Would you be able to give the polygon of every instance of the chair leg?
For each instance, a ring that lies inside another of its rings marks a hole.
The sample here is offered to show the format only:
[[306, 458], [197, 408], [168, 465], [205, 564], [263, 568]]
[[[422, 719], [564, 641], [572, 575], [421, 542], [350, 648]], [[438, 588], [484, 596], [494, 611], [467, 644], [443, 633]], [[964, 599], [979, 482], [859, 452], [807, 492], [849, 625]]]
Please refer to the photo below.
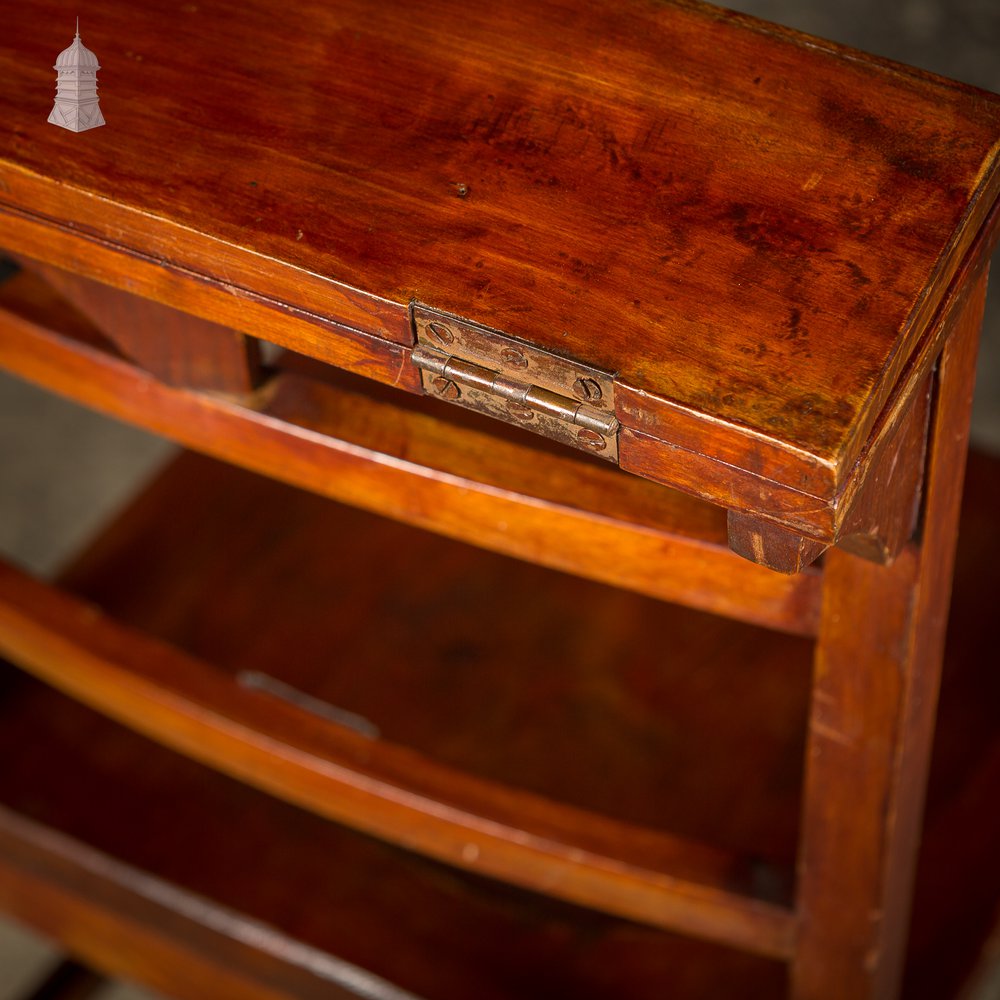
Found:
[[225, 327], [136, 295], [27, 258], [19, 258], [20, 265], [34, 274], [85, 316], [132, 362], [171, 385], [215, 391], [240, 396], [251, 392], [259, 380], [258, 344], [255, 340]]
[[808, 736], [802, 836], [799, 861], [797, 950], [791, 973], [794, 1000], [890, 1000], [898, 995], [909, 920], [913, 878], [934, 727], [965, 460], [978, 339], [986, 287], [986, 272], [971, 283], [938, 366], [936, 400], [931, 426], [920, 536], [889, 566], [879, 566], [838, 550], [828, 552]]

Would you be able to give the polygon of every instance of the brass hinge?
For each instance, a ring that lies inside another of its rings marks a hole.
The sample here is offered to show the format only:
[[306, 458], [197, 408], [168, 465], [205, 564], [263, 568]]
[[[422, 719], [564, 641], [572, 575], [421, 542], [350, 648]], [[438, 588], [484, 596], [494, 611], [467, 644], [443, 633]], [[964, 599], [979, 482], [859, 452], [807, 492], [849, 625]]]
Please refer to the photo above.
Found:
[[614, 376], [610, 373], [572, 360], [465, 320], [414, 303], [412, 308], [417, 344], [412, 353], [413, 364], [420, 370], [424, 391], [593, 453], [611, 461], [618, 462], [618, 421], [614, 414]]

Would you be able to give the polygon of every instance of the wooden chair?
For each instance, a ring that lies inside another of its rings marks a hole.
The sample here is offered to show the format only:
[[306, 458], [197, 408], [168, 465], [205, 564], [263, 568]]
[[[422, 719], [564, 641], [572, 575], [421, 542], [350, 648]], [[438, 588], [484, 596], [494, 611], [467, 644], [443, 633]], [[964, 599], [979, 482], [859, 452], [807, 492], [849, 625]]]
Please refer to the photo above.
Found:
[[0, 364], [8, 371], [189, 448], [53, 584], [0, 568], [0, 650], [7, 657], [0, 748], [0, 906], [90, 965], [179, 997], [696, 997], [893, 998], [929, 996], [949, 995], [967, 975], [996, 915], [999, 751], [982, 569], [997, 545], [994, 466], [975, 463], [969, 559], [931, 769], [979, 328], [997, 217], [1000, 99], [748, 18], [693, 4], [507, 5], [298, 3], [294, 18], [262, 2], [185, 4], [173, 21], [109, 0], [86, 40], [101, 58], [104, 128], [77, 135], [29, 117], [30, 94], [47, 80], [46, 1], [10, 14], [0, 62], [12, 69], [0, 157], [0, 245], [23, 269], [0, 287]]

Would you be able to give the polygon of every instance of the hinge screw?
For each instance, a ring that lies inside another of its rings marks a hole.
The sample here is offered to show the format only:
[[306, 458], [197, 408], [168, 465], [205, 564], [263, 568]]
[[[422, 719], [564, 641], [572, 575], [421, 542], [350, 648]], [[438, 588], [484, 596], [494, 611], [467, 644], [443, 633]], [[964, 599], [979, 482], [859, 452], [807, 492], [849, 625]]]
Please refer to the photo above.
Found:
[[586, 402], [596, 402], [601, 400], [602, 396], [602, 391], [600, 385], [594, 379], [581, 377], [576, 380], [573, 386], [573, 392], [576, 397]]
[[606, 449], [607, 443], [604, 437], [596, 432], [586, 428], [584, 428], [578, 431], [578, 439], [586, 448], [596, 451], [602, 451]]
[[508, 401], [506, 407], [509, 413], [516, 418], [523, 420], [531, 420], [534, 416], [534, 410], [523, 404], [512, 401]]
[[527, 367], [528, 362], [520, 350], [513, 348], [506, 348], [501, 353], [501, 358], [506, 365], [517, 368], [522, 369]]
[[436, 392], [444, 399], [453, 401], [458, 399], [461, 395], [461, 391], [458, 385], [453, 381], [443, 376], [439, 376], [433, 380], [432, 385]]
[[432, 322], [427, 325], [427, 330], [430, 335], [441, 344], [448, 345], [454, 342], [455, 337], [452, 331], [446, 325], [436, 322]]

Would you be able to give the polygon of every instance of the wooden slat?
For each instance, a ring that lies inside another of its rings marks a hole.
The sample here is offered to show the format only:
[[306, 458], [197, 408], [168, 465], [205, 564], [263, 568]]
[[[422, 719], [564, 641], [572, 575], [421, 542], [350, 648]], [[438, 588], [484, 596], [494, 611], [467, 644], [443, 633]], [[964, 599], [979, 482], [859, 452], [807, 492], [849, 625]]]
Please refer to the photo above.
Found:
[[[348, 1000], [358, 994], [341, 986], [334, 977], [338, 972], [350, 981], [351, 968], [321, 955], [324, 976], [310, 975], [308, 950], [294, 945], [273, 928], [263, 927], [146, 875], [0, 807], [0, 897], [4, 910], [101, 967], [109, 975], [130, 979], [180, 1000], [238, 995], [243, 1000]], [[379, 992], [376, 977], [356, 977], [376, 988], [370, 994], [373, 1000], [408, 1000], [408, 995], [389, 987]]]
[[793, 920], [789, 910], [732, 890], [731, 886], [753, 881], [733, 856], [662, 834], [651, 833], [439, 767], [410, 751], [367, 738], [296, 707], [234, 684], [219, 672], [103, 616], [99, 610], [4, 566], [0, 571], [0, 649], [10, 659], [66, 692], [165, 744], [294, 803], [433, 856], [566, 899], [669, 929], [677, 929], [775, 958], [791, 955]]
[[774, 901], [788, 901], [799, 818], [799, 792], [812, 643], [673, 606], [456, 543], [188, 453], [171, 463], [63, 573], [59, 584], [122, 623], [176, 646], [233, 678], [329, 717], [346, 710], [366, 730], [452, 768], [639, 826], [664, 831], [758, 860]]
[[[918, 925], [905, 997], [937, 999], [952, 993], [942, 984], [955, 982], [956, 965], [967, 967], [994, 909], [998, 867], [995, 849], [998, 812], [994, 791], [1000, 767], [992, 708], [998, 683], [989, 658], [991, 589], [982, 583], [996, 578], [996, 501], [1000, 467], [978, 460], [966, 497], [981, 502], [965, 504], [953, 617], [946, 660], [946, 683], [930, 793], [931, 824], [925, 843], [917, 901]], [[129, 748], [127, 739], [106, 741], [101, 735], [110, 725], [83, 721], [83, 708], [61, 707], [55, 695], [39, 697], [37, 707], [8, 696], [9, 713], [0, 714], [0, 753], [8, 763], [0, 776], [0, 801], [25, 801], [54, 821], [52, 776], [59, 776], [84, 826], [94, 822], [105, 831], [104, 850], [143, 858], [137, 845], [146, 842], [130, 824], [146, 810], [152, 811], [156, 843], [191, 865], [215, 871], [227, 867], [197, 855], [215, 841], [229, 857], [234, 849], [225, 832], [239, 827], [243, 844], [252, 831], [269, 838], [257, 825], [240, 823], [241, 810], [210, 781], [199, 779], [177, 788], [158, 784], [164, 752], [152, 746]], [[30, 878], [11, 903], [9, 876], [0, 876], [5, 908], [20, 913], [22, 919], [59, 938], [77, 925], [64, 895], [53, 897]], [[659, 994], [686, 997], [673, 975], [687, 982], [695, 943], [686, 941], [665, 968]], [[109, 783], [109, 799], [103, 799], [98, 776], [80, 772], [80, 750], [110, 770], [131, 762], [132, 780]], [[190, 808], [189, 834], [164, 832], [164, 815], [179, 816], [178, 807], [157, 808], [156, 801], [184, 803]], [[254, 881], [241, 876], [255, 852], [251, 845], [229, 866], [231, 881], [249, 892]], [[353, 867], [355, 862], [332, 844], [317, 844], [316, 856], [328, 870], [326, 859], [335, 857]], [[738, 988], [693, 990], [692, 997], [758, 994]], [[283, 813], [274, 817], [275, 829], [287, 835], [296, 825]], [[23, 839], [36, 847], [50, 843], [33, 825]], [[276, 805], [263, 799], [249, 807], [248, 815], [259, 816]], [[281, 876], [293, 898], [300, 893], [283, 862]], [[596, 996], [633, 996], [624, 986], [603, 994], [588, 978]], [[84, 928], [107, 927], [83, 910], [80, 922]], [[417, 905], [409, 885], [400, 890], [409, 912]], [[121, 959], [120, 939], [103, 948], [108, 956]], [[207, 802], [225, 818], [212, 821], [201, 813]], [[441, 969], [443, 951], [428, 947], [432, 965]], [[206, 950], [233, 962], [210, 937]], [[313, 911], [318, 926], [330, 926], [323, 908]], [[96, 883], [83, 893], [89, 902], [101, 898]], [[483, 992], [466, 983], [457, 998]], [[596, 953], [591, 931], [582, 953]], [[393, 868], [385, 877], [398, 886], [401, 874]], [[398, 921], [393, 921], [393, 941], [402, 940]], [[505, 954], [524, 956], [526, 948], [510, 947]], [[188, 762], [179, 761], [168, 770], [183, 773]], [[169, 963], [182, 970], [192, 967], [186, 959]], [[62, 742], [40, 752], [55, 733]], [[119, 864], [116, 868], [135, 884], [134, 874]], [[261, 877], [264, 856], [256, 857], [255, 872]], [[371, 923], [349, 918], [367, 928], [363, 936], [371, 937]], [[160, 911], [153, 924], [162, 930], [165, 916]], [[10, 861], [9, 841], [4, 840], [4, 856]], [[148, 792], [153, 802], [143, 805], [143, 792]], [[298, 839], [292, 857], [303, 854]], [[15, 774], [19, 793], [10, 790]], [[187, 496], [205, 502], [193, 490]], [[366, 868], [365, 883], [375, 875]], [[74, 768], [64, 766], [72, 754]], [[319, 885], [310, 894], [325, 894]]]
[[463, 540], [639, 592], [794, 633], [814, 635], [818, 616], [820, 574], [813, 569], [789, 579], [740, 559], [728, 550], [724, 513], [670, 491], [525, 442], [496, 440], [491, 434], [456, 426], [453, 411], [444, 418], [375, 401], [292, 372], [274, 379], [259, 398], [259, 411], [167, 386], [101, 349], [99, 336], [81, 331], [79, 319], [61, 313], [53, 320], [53, 306], [27, 275], [19, 275], [0, 290], [0, 364], [9, 370], [78, 401], [212, 455], [305, 488]]
[[584, 1000], [659, 1000], [665, 989], [677, 1000], [734, 995], [761, 1000], [778, 1000], [786, 976], [783, 964], [624, 921], [451, 869], [305, 813], [150, 742], [6, 666], [0, 674], [5, 696], [0, 713], [0, 746], [9, 763], [0, 776], [0, 904], [97, 966], [183, 1000], [218, 1000], [222, 997], [341, 997], [339, 986], [372, 1000], [398, 1000], [394, 987], [435, 1000], [548, 1000], [555, 995]]

